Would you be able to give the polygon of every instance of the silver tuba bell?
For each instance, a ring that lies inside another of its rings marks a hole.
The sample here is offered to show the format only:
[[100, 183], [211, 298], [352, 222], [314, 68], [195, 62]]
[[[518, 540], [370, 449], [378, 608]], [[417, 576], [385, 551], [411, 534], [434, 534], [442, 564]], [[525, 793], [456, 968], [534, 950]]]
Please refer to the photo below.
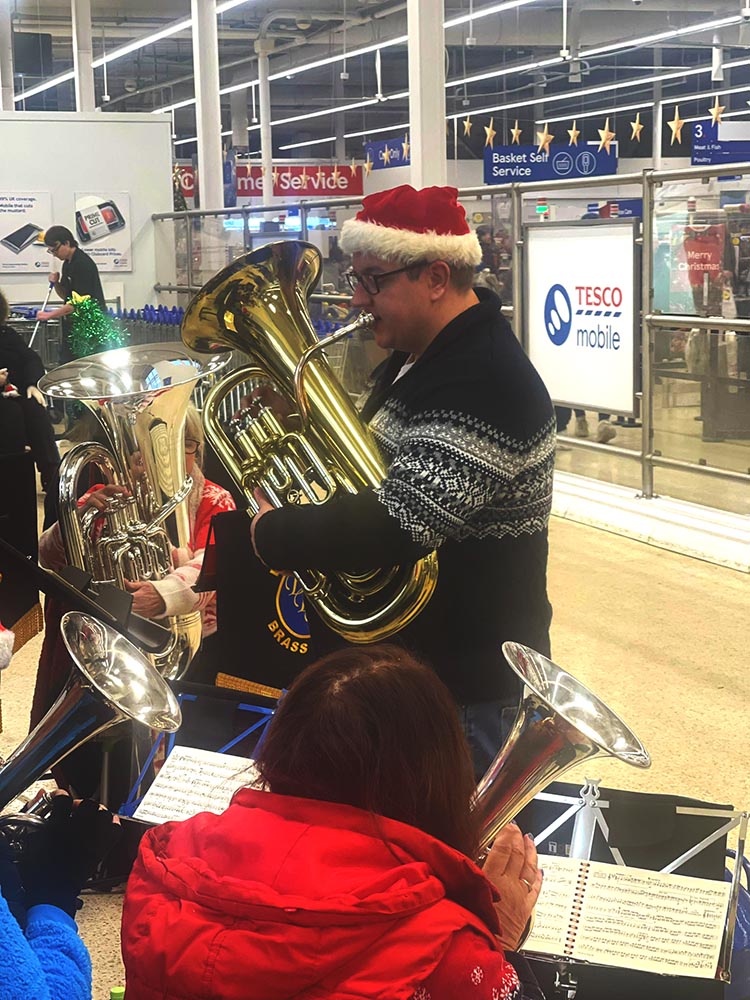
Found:
[[60, 627], [65, 644], [74, 662], [74, 668], [63, 690], [45, 716], [0, 768], [0, 808], [6, 806], [47, 770], [94, 736], [128, 718], [148, 730], [175, 732], [181, 724], [181, 712], [175, 695], [146, 657], [124, 637], [105, 624], [90, 616], [77, 612], [69, 612], [63, 616]]
[[[172, 569], [171, 547], [187, 547], [190, 534], [187, 501], [193, 482], [185, 473], [184, 430], [186, 409], [195, 385], [203, 377], [221, 370], [229, 359], [226, 353], [198, 359], [190, 356], [181, 345], [158, 343], [103, 352], [67, 363], [44, 376], [39, 384], [41, 391], [55, 400], [82, 403], [96, 418], [107, 444], [89, 442], [75, 446], [65, 455], [60, 468], [60, 526], [69, 563], [92, 574], [94, 581], [111, 583], [123, 589], [125, 580], [160, 580]], [[198, 611], [164, 619], [173, 636], [166, 649], [154, 657], [155, 666], [165, 677], [182, 677], [201, 644], [201, 619]], [[97, 465], [107, 483], [128, 486], [130, 497], [111, 497], [104, 514], [90, 510], [80, 519], [77, 510], [79, 476], [90, 463]]]
[[505, 642], [502, 647], [505, 658], [524, 683], [522, 699], [510, 734], [477, 787], [473, 808], [479, 813], [481, 828], [479, 849], [481, 857], [504, 825], [514, 818], [535, 795], [575, 765], [595, 757], [611, 756], [639, 768], [649, 768], [652, 760], [639, 739], [617, 715], [575, 678], [540, 653], [515, 642]]

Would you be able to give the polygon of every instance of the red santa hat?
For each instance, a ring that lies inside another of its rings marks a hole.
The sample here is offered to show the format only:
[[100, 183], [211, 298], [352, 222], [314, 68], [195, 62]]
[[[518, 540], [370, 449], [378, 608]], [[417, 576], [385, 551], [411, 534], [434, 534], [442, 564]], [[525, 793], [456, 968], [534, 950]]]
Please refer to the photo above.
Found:
[[5, 628], [0, 621], [0, 670], [4, 669], [10, 662], [13, 650], [15, 637], [13, 632]]
[[409, 185], [402, 186], [367, 196], [361, 209], [354, 219], [346, 221], [342, 227], [340, 245], [346, 254], [367, 253], [387, 261], [407, 265], [427, 261], [442, 260], [454, 266], [476, 266], [481, 262], [482, 254], [478, 239], [468, 226], [464, 209], [457, 201], [458, 190], [453, 187], [431, 187], [418, 190]]

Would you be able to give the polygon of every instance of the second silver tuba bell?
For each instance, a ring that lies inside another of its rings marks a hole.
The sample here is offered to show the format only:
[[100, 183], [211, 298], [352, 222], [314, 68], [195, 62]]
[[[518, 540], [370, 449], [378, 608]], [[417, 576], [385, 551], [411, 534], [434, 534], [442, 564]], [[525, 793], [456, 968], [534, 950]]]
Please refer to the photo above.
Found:
[[[97, 418], [99, 442], [78, 444], [67, 453], [60, 466], [60, 526], [68, 560], [73, 565], [92, 574], [94, 581], [112, 583], [123, 589], [124, 580], [159, 580], [172, 569], [171, 547], [187, 547], [190, 534], [186, 500], [193, 485], [185, 470], [184, 431], [186, 409], [197, 380], [224, 367], [228, 356], [216, 354], [204, 360], [190, 358], [180, 345], [151, 344], [102, 352], [67, 363], [47, 374], [40, 382], [40, 390], [57, 401], [79, 401]], [[169, 679], [183, 675], [202, 642], [199, 611], [164, 619], [173, 634], [168, 648], [153, 657], [156, 668]], [[130, 497], [112, 497], [103, 516], [94, 510], [78, 517], [79, 477], [89, 464], [97, 466], [105, 482], [128, 487]]]

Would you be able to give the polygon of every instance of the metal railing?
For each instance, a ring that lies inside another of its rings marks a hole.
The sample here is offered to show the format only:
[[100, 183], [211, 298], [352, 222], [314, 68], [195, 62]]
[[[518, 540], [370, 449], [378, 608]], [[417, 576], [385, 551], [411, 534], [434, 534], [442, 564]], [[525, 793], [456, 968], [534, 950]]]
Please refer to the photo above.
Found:
[[[565, 442], [572, 447], [614, 455], [639, 462], [641, 471], [641, 495], [646, 498], [654, 497], [654, 469], [668, 468], [750, 485], [750, 458], [747, 473], [710, 464], [666, 457], [654, 448], [654, 396], [656, 381], [654, 358], [654, 333], [662, 329], [726, 331], [750, 335], [750, 320], [661, 313], [654, 309], [654, 290], [655, 190], [664, 184], [683, 181], [706, 182], [713, 178], [750, 175], [750, 162], [718, 167], [702, 167], [642, 172], [589, 178], [466, 188], [459, 191], [461, 201], [489, 200], [493, 211], [496, 199], [508, 200], [512, 243], [512, 305], [504, 305], [503, 311], [513, 317], [516, 334], [523, 340], [525, 325], [523, 290], [524, 241], [523, 237], [524, 199], [541, 192], [549, 199], [567, 191], [581, 192], [583, 197], [597, 190], [626, 186], [637, 188], [643, 202], [641, 246], [642, 252], [641, 315], [641, 392], [637, 394], [640, 400], [641, 441], [639, 450], [568, 438]], [[192, 227], [199, 219], [241, 217], [243, 238], [238, 252], [245, 252], [262, 236], [251, 232], [250, 218], [289, 212], [290, 207], [299, 211], [300, 232], [278, 234], [278, 238], [309, 238], [308, 222], [313, 212], [354, 209], [361, 205], [360, 198], [337, 198], [305, 201], [296, 204], [245, 206], [219, 211], [190, 210], [185, 212], [154, 214], [154, 223], [185, 221], [186, 257], [186, 282], [156, 283], [156, 292], [195, 293], [203, 285], [195, 280]], [[312, 301], [347, 302], [349, 296], [336, 292], [315, 292]], [[738, 379], [735, 384], [750, 391], [750, 379]]]

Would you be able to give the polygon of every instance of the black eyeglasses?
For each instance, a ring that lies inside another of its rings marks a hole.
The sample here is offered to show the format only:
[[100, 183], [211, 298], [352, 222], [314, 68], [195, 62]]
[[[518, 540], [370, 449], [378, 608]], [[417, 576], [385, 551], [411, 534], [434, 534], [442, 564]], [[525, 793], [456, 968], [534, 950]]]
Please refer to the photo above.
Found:
[[351, 268], [346, 271], [344, 275], [350, 288], [354, 293], [357, 289], [359, 284], [368, 295], [377, 295], [381, 290], [381, 284], [384, 279], [424, 266], [422, 263], [416, 263], [387, 272], [367, 274], [361, 274]]
[[45, 249], [47, 253], [52, 255], [60, 249], [61, 245], [59, 242], [56, 246]]
[[194, 439], [190, 439], [186, 438], [184, 443], [185, 451], [186, 455], [196, 455], [200, 448], [200, 443]]

